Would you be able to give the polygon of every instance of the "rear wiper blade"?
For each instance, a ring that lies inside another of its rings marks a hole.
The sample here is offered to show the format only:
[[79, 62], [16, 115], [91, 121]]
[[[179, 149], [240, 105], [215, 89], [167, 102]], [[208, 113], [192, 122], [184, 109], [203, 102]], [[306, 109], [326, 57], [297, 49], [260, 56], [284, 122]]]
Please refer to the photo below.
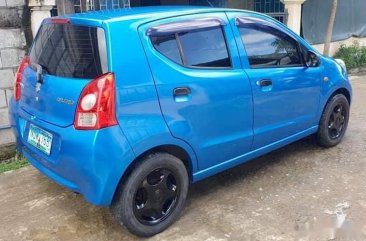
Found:
[[36, 63], [32, 63], [30, 64], [32, 68], [36, 71], [41, 71], [42, 74], [48, 74], [49, 72], [47, 67], [43, 65]]
[[44, 66], [37, 63], [31, 63], [31, 65], [36, 71], [37, 75], [36, 80], [37, 78], [37, 83], [42, 84], [43, 84], [43, 74], [46, 73], [46, 74], [48, 73], [48, 69]]

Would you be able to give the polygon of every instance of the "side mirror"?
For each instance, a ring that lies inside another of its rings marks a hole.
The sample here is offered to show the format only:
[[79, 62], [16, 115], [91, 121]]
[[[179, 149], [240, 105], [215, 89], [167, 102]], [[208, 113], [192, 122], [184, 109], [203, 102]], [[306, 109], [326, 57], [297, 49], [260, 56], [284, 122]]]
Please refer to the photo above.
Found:
[[305, 58], [305, 63], [307, 67], [318, 67], [320, 65], [320, 61], [317, 55], [312, 51], [307, 51], [307, 56]]

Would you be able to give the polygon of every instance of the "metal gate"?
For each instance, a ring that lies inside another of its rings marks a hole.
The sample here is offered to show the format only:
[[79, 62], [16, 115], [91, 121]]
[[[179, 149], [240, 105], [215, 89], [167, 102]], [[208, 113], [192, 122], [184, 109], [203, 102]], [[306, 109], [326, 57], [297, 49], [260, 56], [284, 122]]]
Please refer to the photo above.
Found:
[[97, 10], [117, 9], [118, 8], [130, 8], [130, 0], [76, 0], [75, 3], [75, 12], [81, 12]]
[[254, 0], [254, 10], [258, 12], [264, 13], [272, 17], [285, 24], [287, 23], [287, 13], [285, 12], [284, 5], [280, 0]]
[[229, 1], [225, 0], [189, 0], [189, 5], [205, 6], [218, 7], [227, 7], [228, 3], [227, 2]]
[[[174, 0], [163, 1], [159, 0], [144, 0], [140, 1], [126, 0], [73, 0], [75, 8], [75, 13], [98, 10], [116, 9], [121, 8], [129, 8], [133, 6], [142, 6], [163, 5], [169, 5], [174, 4]], [[186, 4], [189, 5], [209, 6], [216, 7], [227, 7], [227, 0], [186, 0]], [[57, 16], [57, 6], [51, 12], [51, 16]]]

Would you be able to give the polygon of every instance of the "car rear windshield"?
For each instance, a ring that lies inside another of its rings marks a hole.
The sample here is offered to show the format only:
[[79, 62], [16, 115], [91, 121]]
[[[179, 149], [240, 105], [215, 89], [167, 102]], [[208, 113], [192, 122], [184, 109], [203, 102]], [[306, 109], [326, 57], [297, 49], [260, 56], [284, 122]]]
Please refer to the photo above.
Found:
[[41, 27], [37, 35], [30, 53], [30, 60], [31, 64], [39, 64], [47, 74], [61, 77], [93, 79], [108, 71], [107, 70], [106, 49], [105, 37], [103, 29], [95, 27], [73, 25], [69, 24], [44, 24]]

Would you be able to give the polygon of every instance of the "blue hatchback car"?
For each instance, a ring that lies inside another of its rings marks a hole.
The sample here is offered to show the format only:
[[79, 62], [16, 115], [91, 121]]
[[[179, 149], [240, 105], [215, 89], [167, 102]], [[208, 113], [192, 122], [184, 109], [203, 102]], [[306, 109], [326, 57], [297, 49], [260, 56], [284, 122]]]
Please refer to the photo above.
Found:
[[348, 124], [351, 98], [351, 88], [345, 69], [333, 59], [321, 55], [305, 41], [282, 24], [267, 16], [257, 13], [232, 9], [180, 7], [148, 7], [85, 13], [47, 19], [43, 21], [28, 55], [23, 60], [16, 75], [13, 97], [11, 101], [10, 118], [17, 140], [18, 150], [41, 172], [56, 182], [84, 196], [86, 200], [96, 205], [110, 206], [116, 220], [138, 236], [151, 236], [164, 230], [177, 219], [183, 208], [190, 184], [269, 152], [305, 137], [314, 134], [321, 146], [328, 147], [337, 145], [344, 135]]

